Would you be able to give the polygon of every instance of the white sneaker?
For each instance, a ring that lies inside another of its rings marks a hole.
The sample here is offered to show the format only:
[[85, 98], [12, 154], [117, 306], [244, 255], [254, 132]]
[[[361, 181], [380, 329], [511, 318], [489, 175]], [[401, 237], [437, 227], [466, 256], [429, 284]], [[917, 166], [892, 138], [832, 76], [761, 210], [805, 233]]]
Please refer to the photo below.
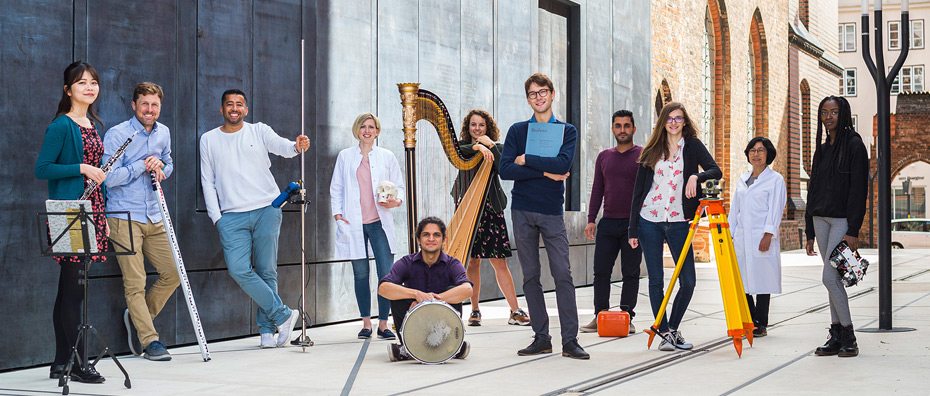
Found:
[[288, 341], [299, 317], [299, 312], [296, 310], [291, 310], [291, 314], [288, 320], [277, 328], [278, 332], [277, 342], [276, 346], [284, 346]]
[[264, 349], [277, 347], [276, 341], [274, 337], [274, 334], [270, 333], [261, 333], [261, 339], [260, 346]]
[[671, 336], [674, 342], [674, 346], [680, 349], [689, 350], [693, 348], [693, 344], [685, 341], [679, 330], [671, 331]]
[[668, 338], [674, 340], [673, 335], [670, 333], [665, 333], [661, 335], [661, 341], [659, 345], [659, 350], [662, 351], [673, 351], [675, 350], [675, 346], [673, 344], [666, 340], [666, 338]]

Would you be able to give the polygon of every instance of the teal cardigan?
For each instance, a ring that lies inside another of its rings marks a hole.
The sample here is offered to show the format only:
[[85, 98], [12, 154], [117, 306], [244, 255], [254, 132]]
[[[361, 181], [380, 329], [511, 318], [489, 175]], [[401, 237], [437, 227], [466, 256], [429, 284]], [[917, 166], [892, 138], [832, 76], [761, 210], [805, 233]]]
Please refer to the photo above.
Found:
[[[79, 126], [65, 114], [55, 118], [51, 124], [47, 127], [43, 144], [35, 165], [35, 176], [39, 179], [48, 179], [49, 199], [79, 199], [84, 189], [84, 178], [80, 172], [80, 166], [83, 162], [84, 147], [81, 132]], [[100, 163], [91, 165], [99, 167]]]

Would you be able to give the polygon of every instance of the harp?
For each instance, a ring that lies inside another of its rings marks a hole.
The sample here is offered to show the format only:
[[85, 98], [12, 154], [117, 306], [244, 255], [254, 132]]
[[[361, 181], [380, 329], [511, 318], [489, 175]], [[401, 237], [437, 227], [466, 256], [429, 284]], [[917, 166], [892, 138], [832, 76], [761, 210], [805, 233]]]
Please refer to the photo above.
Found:
[[414, 253], [417, 247], [415, 228], [418, 221], [417, 210], [416, 173], [416, 122], [423, 119], [434, 126], [439, 136], [446, 157], [454, 167], [460, 170], [471, 170], [477, 168], [477, 172], [458, 204], [454, 214], [447, 227], [447, 238], [443, 250], [448, 254], [460, 260], [464, 265], [467, 261], [473, 238], [484, 207], [493, 164], [483, 160], [482, 155], [475, 155], [467, 159], [459, 150], [454, 127], [448, 111], [442, 101], [433, 93], [419, 88], [419, 83], [398, 83], [403, 111], [403, 124], [406, 168], [408, 243], [410, 253]]

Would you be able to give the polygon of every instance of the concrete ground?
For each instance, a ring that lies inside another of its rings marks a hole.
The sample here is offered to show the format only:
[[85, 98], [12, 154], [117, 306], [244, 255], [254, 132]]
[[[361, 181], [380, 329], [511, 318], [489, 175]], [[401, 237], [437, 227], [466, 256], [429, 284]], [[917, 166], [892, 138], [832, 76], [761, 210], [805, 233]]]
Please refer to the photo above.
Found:
[[[387, 356], [388, 341], [355, 339], [361, 322], [315, 327], [308, 331], [315, 344], [304, 352], [298, 346], [261, 351], [258, 336], [209, 344], [213, 360], [203, 363], [197, 345], [172, 349], [172, 362], [152, 362], [129, 355], [119, 358], [131, 376], [132, 389], [125, 389], [117, 367], [108, 359], [98, 364], [98, 370], [109, 379], [101, 385], [71, 383], [71, 394], [157, 395], [292, 395], [371, 395], [404, 394], [427, 395], [502, 394], [513, 395], [580, 394], [677, 394], [700, 395], [743, 394], [821, 394], [832, 393], [930, 395], [930, 250], [894, 250], [893, 325], [917, 329], [909, 332], [864, 332], [878, 327], [878, 270], [875, 250], [863, 250], [873, 264], [863, 284], [847, 288], [861, 355], [854, 358], [818, 357], [812, 351], [825, 341], [830, 320], [826, 291], [820, 283], [822, 268], [818, 257], [811, 258], [798, 251], [783, 253], [783, 293], [772, 298], [769, 335], [745, 346], [740, 359], [727, 335], [716, 271], [713, 264], [698, 264], [696, 291], [680, 330], [695, 347], [692, 351], [659, 352], [657, 341], [647, 350], [647, 335], [641, 331], [652, 323], [645, 278], [641, 280], [640, 297], [633, 323], [640, 332], [624, 338], [602, 338], [595, 334], [579, 334], [579, 343], [592, 355], [589, 361], [574, 360], [560, 356], [559, 327], [554, 294], [547, 294], [554, 353], [532, 357], [518, 357], [515, 351], [531, 343], [531, 329], [506, 325], [508, 311], [504, 300], [482, 304], [483, 326], [467, 328], [466, 340], [472, 344], [469, 358], [432, 366], [411, 362], [390, 363]], [[0, 394], [33, 395], [58, 393], [57, 381], [48, 379], [48, 367], [0, 373]], [[587, 287], [576, 289], [581, 324], [592, 320], [592, 289]], [[612, 294], [612, 303], [619, 301], [619, 282]]]

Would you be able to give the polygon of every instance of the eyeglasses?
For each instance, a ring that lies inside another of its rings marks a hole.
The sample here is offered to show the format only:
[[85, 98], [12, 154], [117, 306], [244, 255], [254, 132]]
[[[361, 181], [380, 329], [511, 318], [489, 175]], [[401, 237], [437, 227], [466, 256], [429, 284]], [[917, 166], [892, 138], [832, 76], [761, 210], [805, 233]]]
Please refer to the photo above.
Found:
[[766, 151], [768, 151], [764, 148], [753, 148], [755, 149], [750, 149], [749, 152], [751, 154], [766, 154]]
[[551, 89], [546, 88], [536, 91], [532, 91], [527, 93], [527, 97], [530, 99], [536, 99], [537, 97], [546, 98], [551, 93]]
[[671, 117], [667, 118], [667, 123], [682, 123], [684, 119], [683, 118], [682, 116], [679, 116], [675, 117]]

